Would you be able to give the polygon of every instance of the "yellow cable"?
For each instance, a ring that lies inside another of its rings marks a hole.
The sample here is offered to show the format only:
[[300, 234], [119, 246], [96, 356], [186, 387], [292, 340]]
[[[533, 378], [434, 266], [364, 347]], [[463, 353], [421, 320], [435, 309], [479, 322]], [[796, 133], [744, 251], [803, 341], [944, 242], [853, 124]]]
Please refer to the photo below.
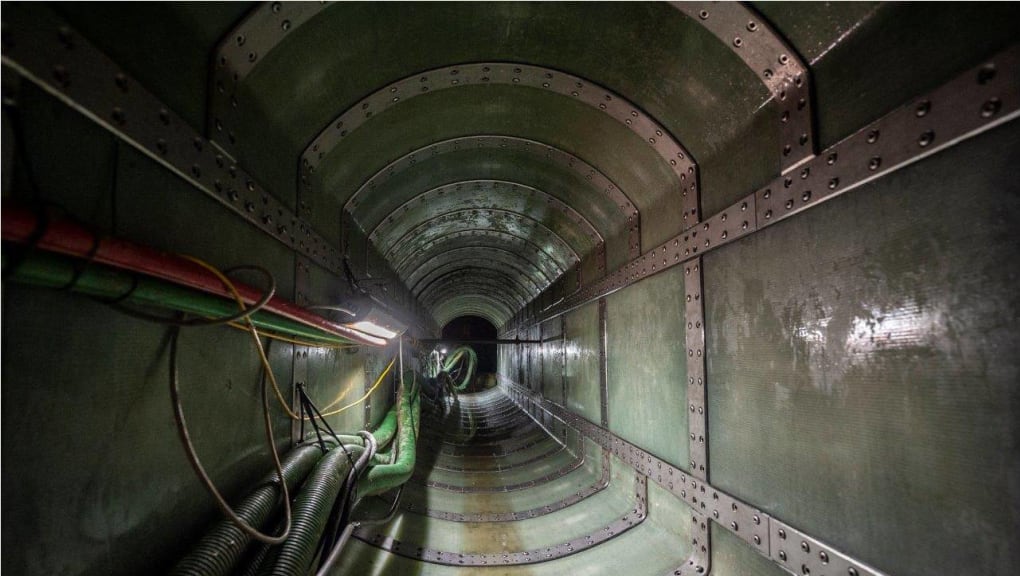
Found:
[[[284, 399], [269, 362], [260, 338], [259, 333], [249, 315], [245, 320], [248, 326], [248, 330], [252, 336], [261, 361], [274, 390], [276, 396], [280, 404], [288, 416], [295, 421], [303, 418], [294, 412]], [[242, 310], [246, 307], [242, 297], [233, 282], [215, 267], [199, 259], [186, 255], [180, 255], [204, 268], [216, 276], [227, 288], [232, 294]], [[323, 413], [322, 417], [338, 414], [360, 403], [369, 397], [380, 384], [391, 369], [396, 360], [394, 358], [365, 395], [356, 401], [332, 412]], [[342, 399], [346, 392], [345, 390], [330, 406], [334, 405]], [[305, 420], [311, 420], [311, 417], [304, 417]]]
[[[271, 339], [307, 347], [327, 349], [347, 349], [356, 347], [355, 345], [345, 344], [334, 344], [306, 341], [294, 339], [271, 332], [262, 330], [258, 330], [259, 335], [264, 336]], [[248, 332], [248, 328], [240, 324], [233, 322], [229, 322], [228, 325], [234, 328]]]
[[[381, 383], [392, 368], [397, 358], [394, 358], [380, 375], [370, 389], [359, 399], [347, 405], [333, 411], [326, 412], [322, 414], [323, 417], [335, 415], [340, 413], [350, 408], [359, 404], [369, 397]], [[335, 404], [336, 402], [330, 404]]]
[[[271, 383], [277, 398], [284, 410], [291, 419], [300, 420], [300, 416], [293, 411], [284, 399], [269, 362], [257, 330], [249, 315], [245, 320], [251, 334], [263, 366]], [[215, 267], [199, 259], [186, 255], [181, 256], [204, 268], [216, 276], [229, 290], [243, 311], [246, 307], [244, 301], [233, 282]]]

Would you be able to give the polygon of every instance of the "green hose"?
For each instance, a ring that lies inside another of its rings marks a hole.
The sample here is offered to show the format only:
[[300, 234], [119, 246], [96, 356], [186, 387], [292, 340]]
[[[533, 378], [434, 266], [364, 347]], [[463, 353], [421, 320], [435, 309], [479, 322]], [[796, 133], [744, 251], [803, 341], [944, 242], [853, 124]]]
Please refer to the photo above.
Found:
[[[237, 312], [237, 304], [233, 301], [157, 279], [93, 263], [83, 270], [72, 288], [75, 292], [105, 299], [117, 299], [125, 294], [130, 294], [121, 302], [126, 304], [167, 308], [206, 317], [223, 317]], [[39, 251], [27, 254], [11, 275], [11, 280], [26, 284], [54, 288], [64, 287], [73, 280], [81, 261]], [[257, 328], [324, 344], [351, 344], [346, 339], [315, 328], [266, 311], [259, 311], [250, 316]]]
[[448, 373], [454, 369], [458, 363], [466, 356], [467, 358], [467, 365], [463, 378], [459, 384], [453, 384], [453, 388], [457, 391], [462, 391], [467, 388], [473, 378], [477, 364], [477, 356], [473, 348], [466, 346], [461, 346], [453, 351], [443, 365], [442, 371]]
[[368, 471], [359, 488], [359, 496], [364, 497], [383, 493], [406, 482], [412, 475], [416, 460], [416, 448], [420, 419], [420, 387], [416, 385], [403, 387], [397, 408], [400, 424], [397, 434], [397, 459], [391, 464], [383, 464], [374, 466]]

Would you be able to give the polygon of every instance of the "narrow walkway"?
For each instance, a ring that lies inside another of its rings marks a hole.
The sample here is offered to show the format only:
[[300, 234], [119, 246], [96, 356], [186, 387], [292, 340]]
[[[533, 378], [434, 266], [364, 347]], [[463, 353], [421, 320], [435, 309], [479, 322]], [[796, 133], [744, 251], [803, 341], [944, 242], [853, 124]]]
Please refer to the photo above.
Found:
[[441, 574], [477, 571], [493, 574], [612, 573], [611, 567], [659, 566], [650, 573], [670, 572], [685, 556], [676, 546], [676, 536], [645, 521], [648, 515], [649, 489], [644, 478], [562, 422], [553, 420], [545, 427], [532, 419], [497, 388], [482, 392], [460, 395], [445, 406], [423, 405], [421, 434], [415, 475], [405, 487], [398, 512], [388, 524], [358, 528], [337, 574]]

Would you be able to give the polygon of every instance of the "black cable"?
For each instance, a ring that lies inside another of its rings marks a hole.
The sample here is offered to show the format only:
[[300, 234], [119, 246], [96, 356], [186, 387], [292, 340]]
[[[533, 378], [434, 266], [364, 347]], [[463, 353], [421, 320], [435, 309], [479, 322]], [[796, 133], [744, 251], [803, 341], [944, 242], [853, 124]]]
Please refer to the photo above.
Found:
[[101, 245], [102, 239], [98, 234], [92, 234], [92, 245], [85, 257], [84, 260], [76, 259], [73, 265], [73, 273], [71, 279], [64, 285], [56, 289], [60, 291], [68, 291], [75, 287], [86, 270], [93, 264]]
[[199, 459], [190, 438], [179, 393], [178, 346], [181, 326], [173, 325], [170, 332], [169, 369], [169, 382], [170, 394], [177, 430], [188, 460], [199, 479], [213, 498], [223, 514], [237, 527], [250, 536], [264, 543], [273, 545], [283, 543], [290, 534], [292, 519], [289, 492], [281, 463], [272, 433], [272, 426], [265, 375], [263, 374], [261, 390], [264, 426], [267, 440], [281, 487], [281, 496], [284, 505], [285, 527], [282, 533], [277, 536], [271, 536], [261, 532], [244, 521], [229, 505], [217, 489]]

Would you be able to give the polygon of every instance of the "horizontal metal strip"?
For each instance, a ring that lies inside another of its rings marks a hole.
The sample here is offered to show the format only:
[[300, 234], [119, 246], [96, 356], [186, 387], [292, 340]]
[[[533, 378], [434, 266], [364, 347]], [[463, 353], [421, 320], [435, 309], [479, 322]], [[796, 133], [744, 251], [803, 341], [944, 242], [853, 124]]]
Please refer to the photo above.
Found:
[[552, 503], [523, 511], [467, 513], [458, 513], [427, 508], [421, 509], [405, 499], [401, 505], [407, 511], [439, 519], [457, 522], [507, 522], [525, 520], [542, 516], [561, 510], [578, 503], [608, 487], [610, 480], [611, 473], [609, 451], [603, 451], [601, 476], [593, 483], [579, 490], [562, 499]]
[[[373, 93], [327, 124], [306, 149], [301, 158], [301, 186], [312, 189], [314, 185], [312, 176], [322, 159], [338, 146], [343, 139], [374, 116], [393, 106], [421, 95], [464, 86], [505, 85], [532, 88], [547, 91], [582, 102], [600, 113], [606, 114], [629, 129], [645, 142], [668, 164], [679, 180], [683, 190], [697, 191], [696, 165], [690, 155], [666, 129], [625, 98], [585, 79], [561, 71], [525, 64], [502, 62], [483, 62], [458, 65], [425, 71], [409, 76]], [[695, 193], [684, 199], [684, 212], [697, 211], [697, 204], [692, 202]]]
[[[441, 200], [450, 201], [451, 197], [461, 196], [461, 200], [472, 202], [466, 209], [501, 209], [525, 214], [516, 208], [524, 208], [530, 201], [533, 205], [550, 207], [553, 215], [560, 214], [579, 228], [595, 243], [604, 241], [603, 236], [592, 223], [572, 207], [542, 189], [511, 181], [490, 179], [476, 179], [449, 183], [424, 191], [398, 206], [373, 226], [369, 233], [369, 240], [374, 242], [378, 238], [387, 234], [387, 229], [406, 220], [406, 214], [420, 207], [435, 209]], [[515, 195], [522, 205], [512, 208], [507, 206]], [[368, 224], [359, 220], [359, 224]]]
[[553, 444], [550, 450], [540, 453], [520, 461], [507, 464], [500, 464], [497, 462], [493, 467], [485, 468], [447, 465], [433, 464], [431, 468], [449, 472], [456, 472], [466, 474], [500, 474], [507, 471], [529, 466], [557, 455], [566, 450], [565, 445]]
[[481, 267], [452, 268], [436, 278], [430, 279], [429, 283], [418, 288], [414, 294], [420, 301], [427, 304], [435, 299], [430, 299], [430, 295], [440, 296], [449, 293], [451, 287], [455, 293], [468, 293], [467, 287], [473, 283], [478, 286], [497, 287], [501, 290], [495, 294], [499, 296], [516, 296], [522, 306], [537, 294], [533, 286], [529, 286], [518, 278], [504, 269]]
[[425, 280], [437, 270], [459, 263], [469, 264], [484, 261], [491, 265], [500, 265], [509, 267], [517, 274], [525, 277], [532, 286], [544, 289], [551, 283], [543, 272], [531, 261], [520, 256], [512, 251], [495, 248], [483, 249], [461, 248], [455, 250], [448, 254], [440, 254], [422, 263], [405, 277], [405, 282], [413, 293], [418, 285]]
[[967, 71], [941, 87], [904, 105], [838, 143], [803, 165], [797, 174], [778, 177], [768, 185], [738, 201], [695, 227], [668, 240], [599, 281], [583, 287], [547, 311], [533, 318], [515, 317], [507, 327], [511, 329], [545, 321], [743, 237], [783, 219], [856, 188], [1017, 117], [1020, 113], [1020, 46], [1015, 45], [985, 62]]
[[632, 235], [639, 232], [639, 212], [626, 193], [622, 190], [607, 176], [595, 167], [578, 157], [552, 145], [530, 139], [500, 135], [477, 135], [455, 138], [433, 143], [411, 152], [392, 162], [374, 174], [352, 195], [345, 205], [345, 210], [354, 214], [362, 201], [361, 194], [373, 191], [394, 176], [417, 165], [421, 161], [449, 153], [472, 149], [493, 149], [502, 151], [525, 152], [542, 156], [557, 165], [576, 173], [588, 183], [591, 188], [608, 197], [626, 221]]
[[[515, 225], [528, 224], [521, 227], [537, 233], [533, 236], [544, 238], [558, 247], [561, 251], [569, 255], [571, 263], [578, 261], [580, 253], [595, 246], [595, 243], [572, 246], [560, 235], [543, 222], [520, 213], [492, 208], [481, 208], [479, 209], [463, 209], [444, 213], [423, 221], [393, 241], [384, 246], [376, 245], [388, 261], [403, 245], [412, 245], [426, 235], [427, 231], [434, 230], [444, 224], [464, 224], [466, 228], [456, 228], [452, 230], [476, 229], [471, 226], [486, 220], [490, 222], [504, 220], [513, 221]], [[408, 242], [407, 238], [412, 238], [415, 242]]]
[[531, 480], [510, 484], [487, 486], [469, 486], [453, 484], [446, 482], [428, 480], [427, 477], [418, 474], [412, 475], [412, 480], [427, 487], [457, 493], [502, 493], [529, 489], [552, 482], [577, 470], [583, 466], [585, 459], [583, 455], [573, 459], [558, 469], [542, 476]]
[[[666, 462], [595, 424], [550, 401], [534, 397], [524, 388], [499, 374], [500, 387], [528, 413], [545, 412], [567, 423], [670, 492], [680, 498], [698, 513], [705, 515], [749, 544], [761, 554], [797, 574], [826, 574], [833, 567], [842, 567], [840, 574], [859, 576], [882, 576], [883, 573], [782, 522], [715, 487]], [[778, 543], [772, 540], [774, 533], [778, 534], [776, 526], [780, 526], [786, 536]], [[796, 555], [786, 541], [792, 541], [801, 553]], [[808, 571], [802, 571], [801, 565], [794, 565], [798, 560]]]
[[[415, 250], [401, 257], [394, 269], [400, 271], [413, 265], [414, 258], [423, 254], [431, 257], [430, 251], [441, 251], [446, 249], [445, 244], [455, 244], [455, 247], [463, 246], [490, 245], [494, 242], [505, 242], [504, 246], [509, 245], [520, 246], [529, 248], [525, 253], [515, 249], [516, 254], [530, 253], [536, 255], [536, 265], [541, 266], [546, 275], [554, 278], [560, 276], [569, 268], [570, 264], [566, 262], [560, 263], [556, 255], [546, 251], [545, 247], [525, 237], [502, 231], [489, 229], [471, 229], [451, 232], [432, 239], [420, 246], [416, 246]], [[469, 242], [461, 245], [460, 242]]]
[[41, 5], [12, 5], [3, 10], [3, 63], [109, 131], [236, 213], [267, 234], [330, 271], [341, 271], [341, 258], [337, 248], [313, 231], [310, 225], [256, 182], [254, 178], [217, 151], [213, 145], [156, 97], [132, 79], [113, 61]]
[[553, 546], [525, 551], [484, 554], [470, 554], [436, 550], [419, 546], [412, 542], [400, 541], [367, 527], [361, 527], [355, 530], [354, 536], [364, 542], [394, 554], [421, 561], [437, 564], [455, 566], [488, 566], [532, 564], [556, 559], [575, 554], [599, 545], [612, 538], [624, 533], [643, 522], [647, 516], [647, 485], [644, 476], [638, 475], [635, 478], [635, 504], [633, 509], [594, 533], [586, 534]]

